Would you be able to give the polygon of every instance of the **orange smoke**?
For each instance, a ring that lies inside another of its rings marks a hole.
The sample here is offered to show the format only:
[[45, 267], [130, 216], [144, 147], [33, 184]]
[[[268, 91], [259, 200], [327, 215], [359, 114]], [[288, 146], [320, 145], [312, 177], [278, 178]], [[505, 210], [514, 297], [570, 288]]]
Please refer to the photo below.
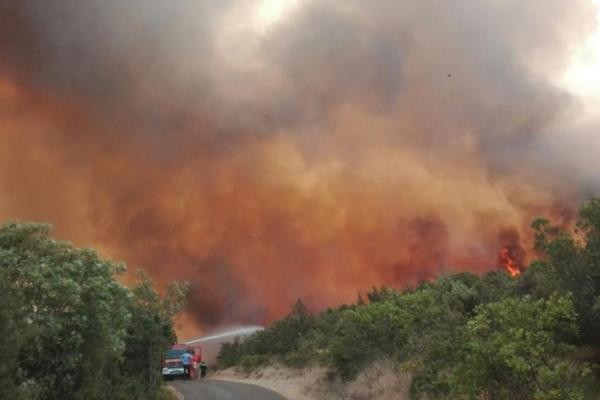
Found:
[[[552, 131], [554, 120], [569, 103], [569, 96], [540, 74], [570, 52], [566, 43], [577, 42], [593, 16], [583, 2], [575, 1], [566, 9], [558, 0], [541, 8], [515, 0], [498, 7], [486, 2], [457, 2], [449, 9], [424, 2], [309, 1], [264, 31], [231, 22], [253, 2], [172, 1], [168, 5], [138, 0], [90, 3], [67, 0], [47, 2], [26, 0], [0, 3], [0, 217], [52, 222], [59, 237], [97, 248], [106, 256], [126, 261], [132, 270], [141, 266], [161, 285], [177, 278], [192, 283], [191, 301], [180, 332], [191, 335], [204, 328], [241, 323], [267, 323], [284, 314], [298, 297], [315, 309], [356, 300], [357, 293], [382, 284], [398, 287], [415, 284], [447, 272], [504, 269], [515, 275], [526, 265], [531, 247], [530, 221], [541, 214], [567, 224], [581, 189], [538, 152], [538, 144]], [[535, 65], [530, 65], [529, 54], [535, 54]]]

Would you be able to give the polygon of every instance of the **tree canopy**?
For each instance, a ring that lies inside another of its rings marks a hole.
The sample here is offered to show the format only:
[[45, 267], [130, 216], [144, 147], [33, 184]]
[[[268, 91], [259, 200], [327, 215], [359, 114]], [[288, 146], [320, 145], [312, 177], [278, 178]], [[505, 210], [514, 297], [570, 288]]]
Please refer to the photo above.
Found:
[[185, 285], [174, 284], [163, 299], [154, 291], [151, 281], [144, 277], [130, 290], [114, 279], [124, 271], [125, 265], [101, 259], [94, 250], [77, 248], [67, 242], [53, 240], [50, 236], [51, 226], [42, 224], [9, 222], [0, 227], [0, 351], [3, 361], [0, 365], [0, 398], [23, 399], [105, 399], [108, 392], [116, 399], [156, 399], [160, 391], [160, 354], [175, 338], [171, 317], [181, 308], [185, 293]]

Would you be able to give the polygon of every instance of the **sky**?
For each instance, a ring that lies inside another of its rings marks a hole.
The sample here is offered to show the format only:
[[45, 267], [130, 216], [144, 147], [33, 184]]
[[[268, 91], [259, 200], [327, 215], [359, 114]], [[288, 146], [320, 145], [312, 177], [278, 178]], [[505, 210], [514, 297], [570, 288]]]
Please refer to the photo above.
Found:
[[267, 324], [286, 313], [298, 298], [314, 310], [355, 301], [358, 294], [381, 284], [403, 289], [446, 273], [504, 271], [508, 260], [522, 269], [535, 257], [530, 222], [542, 215], [565, 227], [573, 224], [578, 206], [599, 192], [600, 33], [597, 0], [489, 0], [423, 0], [415, 2], [344, 0], [186, 0], [58, 1], [10, 0], [0, 2], [0, 220], [14, 219], [52, 223], [56, 237], [96, 248], [105, 257], [126, 262], [130, 271], [121, 279], [128, 284], [136, 268], [143, 268], [161, 287], [173, 280], [187, 280], [192, 287], [189, 307], [180, 319], [179, 333], [186, 338], [226, 326]]
[[[575, 47], [575, 51], [565, 72], [562, 82], [566, 89], [571, 91], [584, 100], [587, 104], [589, 113], [597, 113], [600, 109], [600, 28], [598, 28]], [[596, 9], [596, 24], [600, 19], [600, 0], [593, 0], [592, 3]]]

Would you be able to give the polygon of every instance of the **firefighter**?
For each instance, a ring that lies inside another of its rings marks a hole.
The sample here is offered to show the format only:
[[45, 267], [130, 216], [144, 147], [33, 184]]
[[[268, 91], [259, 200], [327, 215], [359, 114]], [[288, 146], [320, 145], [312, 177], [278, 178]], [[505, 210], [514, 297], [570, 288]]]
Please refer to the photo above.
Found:
[[189, 352], [189, 350], [188, 350], [180, 356], [180, 359], [183, 366], [184, 372], [184, 378], [186, 379], [190, 379], [191, 377], [191, 372], [192, 356]]
[[203, 360], [200, 364], [200, 377], [203, 378], [204, 378], [207, 372], [207, 367], [208, 369], [207, 363], [204, 361]]

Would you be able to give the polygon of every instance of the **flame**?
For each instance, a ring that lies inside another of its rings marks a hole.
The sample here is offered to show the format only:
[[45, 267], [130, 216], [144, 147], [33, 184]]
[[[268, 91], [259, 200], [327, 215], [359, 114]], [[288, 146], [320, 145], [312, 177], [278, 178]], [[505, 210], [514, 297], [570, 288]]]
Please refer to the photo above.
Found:
[[500, 251], [499, 257], [501, 263], [511, 277], [515, 277], [521, 274], [521, 267], [518, 262], [515, 261], [511, 255], [509, 248], [505, 247]]

